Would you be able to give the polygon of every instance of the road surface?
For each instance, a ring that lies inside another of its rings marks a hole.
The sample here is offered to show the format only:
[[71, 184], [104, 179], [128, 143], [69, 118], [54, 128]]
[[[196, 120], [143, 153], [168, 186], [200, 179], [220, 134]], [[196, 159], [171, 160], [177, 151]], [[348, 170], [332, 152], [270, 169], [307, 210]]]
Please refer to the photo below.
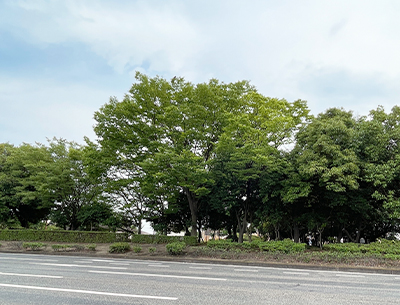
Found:
[[0, 304], [40, 304], [44, 305], [65, 304], [108, 304], [147, 304], [180, 305], [199, 304], [203, 305], [254, 304], [319, 304], [400, 304], [400, 275], [377, 274], [280, 268], [170, 262], [115, 259], [105, 259], [82, 257], [0, 253]]

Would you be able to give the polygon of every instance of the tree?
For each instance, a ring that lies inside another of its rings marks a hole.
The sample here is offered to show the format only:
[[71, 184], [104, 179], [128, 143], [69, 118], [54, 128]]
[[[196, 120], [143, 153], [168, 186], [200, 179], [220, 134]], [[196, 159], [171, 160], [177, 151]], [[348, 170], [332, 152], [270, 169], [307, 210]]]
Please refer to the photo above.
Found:
[[[265, 181], [276, 172], [282, 170], [280, 163], [282, 162], [281, 153], [279, 149], [282, 145], [290, 143], [296, 130], [308, 118], [308, 110], [303, 100], [292, 103], [282, 100], [267, 98], [255, 92], [251, 92], [244, 96], [241, 112], [234, 115], [221, 136], [217, 146], [213, 169], [217, 176], [214, 180], [225, 180], [220, 187], [224, 190], [222, 196], [217, 202], [222, 202], [224, 209], [234, 214], [237, 220], [239, 235], [239, 242], [243, 242], [243, 236], [249, 224], [252, 225], [253, 218], [258, 209], [262, 209], [263, 203], [267, 204], [274, 187]], [[262, 179], [264, 182], [262, 187], [260, 183]]]
[[49, 150], [53, 161], [47, 177], [43, 177], [41, 189], [47, 189], [50, 199], [51, 197], [55, 204], [51, 217], [53, 221], [63, 228], [73, 230], [78, 230], [83, 224], [81, 220], [85, 218], [82, 213], [87, 214], [88, 206], [99, 204], [100, 197], [102, 189], [102, 182], [100, 178], [93, 178], [89, 173], [89, 169], [87, 163], [87, 156], [83, 147], [73, 142], [68, 142], [62, 139], [55, 139], [49, 143]]
[[53, 203], [47, 195], [45, 190], [41, 187], [40, 182], [43, 176], [45, 176], [52, 161], [49, 153], [46, 148], [42, 145], [33, 146], [26, 144], [16, 147], [9, 144], [0, 144], [0, 213], [4, 223], [15, 220], [22, 226], [28, 228], [30, 224], [35, 224], [47, 217], [53, 205]]
[[360, 195], [360, 163], [357, 154], [357, 122], [353, 117], [351, 112], [347, 112], [341, 109], [332, 108], [314, 119], [297, 134], [297, 142], [292, 154], [292, 158], [296, 171], [292, 174], [286, 190], [285, 201], [293, 203], [300, 202], [305, 206], [302, 213], [307, 215], [307, 226], [311, 229], [318, 229], [322, 235], [322, 229], [329, 225], [334, 225], [341, 229], [351, 225], [354, 229], [354, 220], [359, 229], [367, 212], [371, 212], [367, 200]]
[[[186, 195], [191, 214], [191, 236], [197, 236], [197, 221], [200, 199], [209, 192], [208, 186], [212, 184], [209, 174], [207, 163], [212, 156], [215, 146], [219, 139], [232, 114], [240, 112], [242, 104], [241, 100], [246, 93], [255, 90], [246, 82], [241, 82], [226, 84], [213, 80], [203, 84], [194, 85], [181, 78], [173, 78], [170, 82], [159, 77], [151, 78], [137, 72], [136, 81], [130, 91], [121, 102], [113, 98], [95, 114], [96, 123], [95, 130], [98, 137], [97, 141], [103, 151], [107, 153], [117, 166], [125, 169], [129, 167], [140, 187], [140, 193], [149, 198], [153, 195], [145, 190], [153, 189], [171, 191], [181, 191]], [[163, 199], [158, 201], [162, 210], [166, 202], [167, 193], [164, 193]]]

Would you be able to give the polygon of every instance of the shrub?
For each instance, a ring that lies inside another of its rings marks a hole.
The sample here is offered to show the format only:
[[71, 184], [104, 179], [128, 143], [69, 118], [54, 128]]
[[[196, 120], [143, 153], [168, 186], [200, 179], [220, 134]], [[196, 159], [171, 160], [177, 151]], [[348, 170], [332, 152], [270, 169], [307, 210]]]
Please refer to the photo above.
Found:
[[301, 252], [305, 250], [305, 244], [300, 243], [296, 243], [289, 239], [286, 239], [282, 241], [274, 241], [262, 242], [258, 244], [260, 249], [260, 250], [265, 251], [271, 252], [292, 253]]
[[151, 247], [147, 250], [149, 250], [149, 253], [155, 253], [156, 252], [156, 248], [155, 247]]
[[102, 243], [125, 242], [129, 241], [127, 233], [99, 232], [87, 231], [76, 231], [54, 230], [55, 231], [47, 230], [0, 230], [0, 240], [15, 241], [31, 241], [52, 242], [87, 243]]
[[174, 242], [166, 245], [167, 252], [171, 255], [178, 255], [182, 254], [186, 246], [185, 242]]
[[134, 248], [133, 246], [133, 251], [136, 253], [140, 253], [142, 249], [143, 248], [139, 246], [135, 246]]
[[57, 252], [62, 251], [83, 251], [85, 250], [85, 246], [84, 245], [72, 244], [73, 245], [67, 244], [55, 244], [51, 246], [53, 250]]
[[86, 246], [89, 251], [96, 251], [96, 249], [97, 245], [95, 244], [90, 244]]
[[24, 249], [30, 249], [34, 251], [37, 251], [46, 246], [46, 245], [40, 242], [24, 242], [26, 243], [22, 243], [24, 244], [22, 245]]
[[131, 248], [129, 243], [125, 242], [118, 242], [110, 245], [109, 253], [124, 253], [130, 250]]
[[51, 246], [53, 250], [57, 252], [63, 250], [65, 250], [67, 247], [67, 245], [59, 244], [54, 244]]
[[188, 236], [176, 236], [156, 235], [132, 235], [131, 240], [132, 243], [143, 244], [166, 244], [174, 242], [183, 242], [187, 245], [196, 245], [197, 243], [197, 239], [196, 237]]

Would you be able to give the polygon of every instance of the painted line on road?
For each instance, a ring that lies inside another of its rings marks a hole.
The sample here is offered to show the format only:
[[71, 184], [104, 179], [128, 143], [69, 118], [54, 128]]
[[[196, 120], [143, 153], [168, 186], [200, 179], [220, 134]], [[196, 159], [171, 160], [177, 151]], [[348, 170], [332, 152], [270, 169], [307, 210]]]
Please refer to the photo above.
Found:
[[91, 270], [87, 272], [94, 273], [106, 274], [125, 275], [141, 276], [148, 277], [156, 277], [171, 278], [188, 279], [199, 280], [220, 281], [225, 281], [228, 279], [223, 278], [219, 278], [199, 277], [188, 276], [170, 275], [155, 274], [145, 273], [135, 273], [123, 272], [95, 271]]
[[169, 267], [171, 266], [165, 265], [152, 264], [147, 266], [152, 267], [156, 267], [167, 268], [171, 268]]
[[103, 266], [85, 265], [67, 264], [62, 264], [44, 263], [31, 263], [29, 264], [40, 265], [51, 266], [70, 267], [87, 268], [91, 268], [108, 269], [121, 270], [125, 270], [128, 268], [122, 267], [117, 267]]
[[254, 269], [234, 269], [234, 271], [239, 272], [251, 272], [258, 273], [258, 270]]
[[365, 278], [365, 276], [363, 275], [359, 275], [343, 274], [336, 274], [337, 277], [342, 277], [357, 278]]
[[309, 273], [301, 272], [285, 272], [284, 270], [283, 274], [296, 275], [309, 275]]
[[0, 257], [0, 260], [11, 260], [28, 261], [43, 261], [54, 262], [58, 262], [58, 260], [48, 259], [42, 259], [26, 258], [22, 258], [6, 257]]
[[96, 259], [92, 259], [89, 261], [96, 262], [102, 262], [113, 263], [117, 263], [120, 262], [116, 260], [112, 260]]
[[212, 270], [212, 268], [210, 267], [189, 267], [189, 269], [205, 270]]
[[9, 284], [1, 284], [0, 282], [0, 286], [3, 287], [19, 288], [23, 289], [40, 290], [50, 291], [63, 292], [76, 293], [87, 294], [98, 295], [117, 296], [121, 297], [142, 298], [149, 299], [172, 300], [176, 300], [179, 298], [173, 297], [154, 296], [142, 295], [125, 294], [117, 293], [113, 293], [96, 291], [84, 290], [67, 289], [59, 288], [46, 287], [32, 286], [17, 285]]
[[57, 276], [45, 275], [27, 274], [9, 273], [0, 272], [0, 275], [16, 276], [29, 277], [49, 278], [61, 279], [63, 278], [63, 276]]

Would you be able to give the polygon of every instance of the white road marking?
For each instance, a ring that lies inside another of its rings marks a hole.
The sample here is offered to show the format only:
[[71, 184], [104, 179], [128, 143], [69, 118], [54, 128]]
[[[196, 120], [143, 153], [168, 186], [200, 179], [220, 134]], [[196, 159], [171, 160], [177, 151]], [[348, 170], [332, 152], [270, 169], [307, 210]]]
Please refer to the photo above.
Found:
[[52, 266], [69, 267], [87, 268], [91, 268], [108, 269], [114, 269], [121, 270], [125, 270], [128, 268], [122, 267], [115, 267], [103, 266], [85, 265], [67, 264], [62, 264], [44, 263], [31, 263], [29, 264], [40, 265]]
[[62, 276], [57, 276], [43, 275], [27, 274], [10, 273], [8, 273], [0, 272], [0, 275], [18, 276], [27, 277], [31, 277], [48, 278], [54, 278], [61, 279], [64, 277]]
[[4, 287], [19, 288], [23, 289], [42, 290], [61, 292], [79, 293], [84, 294], [100, 295], [115, 296], [123, 297], [140, 298], [151, 299], [172, 300], [176, 300], [179, 298], [173, 297], [152, 296], [144, 295], [137, 295], [129, 294], [113, 293], [96, 291], [84, 290], [67, 289], [59, 288], [46, 287], [30, 286], [19, 285], [5, 284], [0, 284], [0, 286]]
[[209, 267], [188, 267], [191, 269], [206, 270], [210, 270], [213, 268]]
[[234, 271], [239, 272], [252, 272], [256, 273], [259, 271], [255, 269], [234, 269]]
[[155, 265], [154, 264], [150, 265], [147, 266], [151, 267], [157, 267], [168, 268], [171, 266], [165, 265], [157, 265], [159, 264]]
[[93, 259], [90, 261], [95, 262], [105, 262], [112, 263], [116, 263], [119, 261], [111, 260], [97, 259]]
[[141, 276], [150, 277], [157, 277], [172, 278], [189, 279], [200, 280], [219, 281], [225, 281], [228, 279], [222, 278], [218, 278], [198, 277], [187, 276], [169, 275], [156, 274], [142, 273], [132, 273], [124, 272], [94, 271], [91, 270], [87, 272], [94, 273], [108, 274], [125, 275]]
[[58, 262], [58, 260], [46, 259], [42, 259], [26, 258], [22, 258], [6, 257], [1, 257], [0, 255], [0, 260], [15, 260], [32, 261], [45, 261], [54, 262]]
[[301, 272], [283, 272], [283, 274], [298, 275], [309, 275], [309, 273]]
[[358, 275], [344, 274], [336, 274], [337, 277], [344, 277], [359, 278], [363, 278], [366, 276], [362, 275]]

